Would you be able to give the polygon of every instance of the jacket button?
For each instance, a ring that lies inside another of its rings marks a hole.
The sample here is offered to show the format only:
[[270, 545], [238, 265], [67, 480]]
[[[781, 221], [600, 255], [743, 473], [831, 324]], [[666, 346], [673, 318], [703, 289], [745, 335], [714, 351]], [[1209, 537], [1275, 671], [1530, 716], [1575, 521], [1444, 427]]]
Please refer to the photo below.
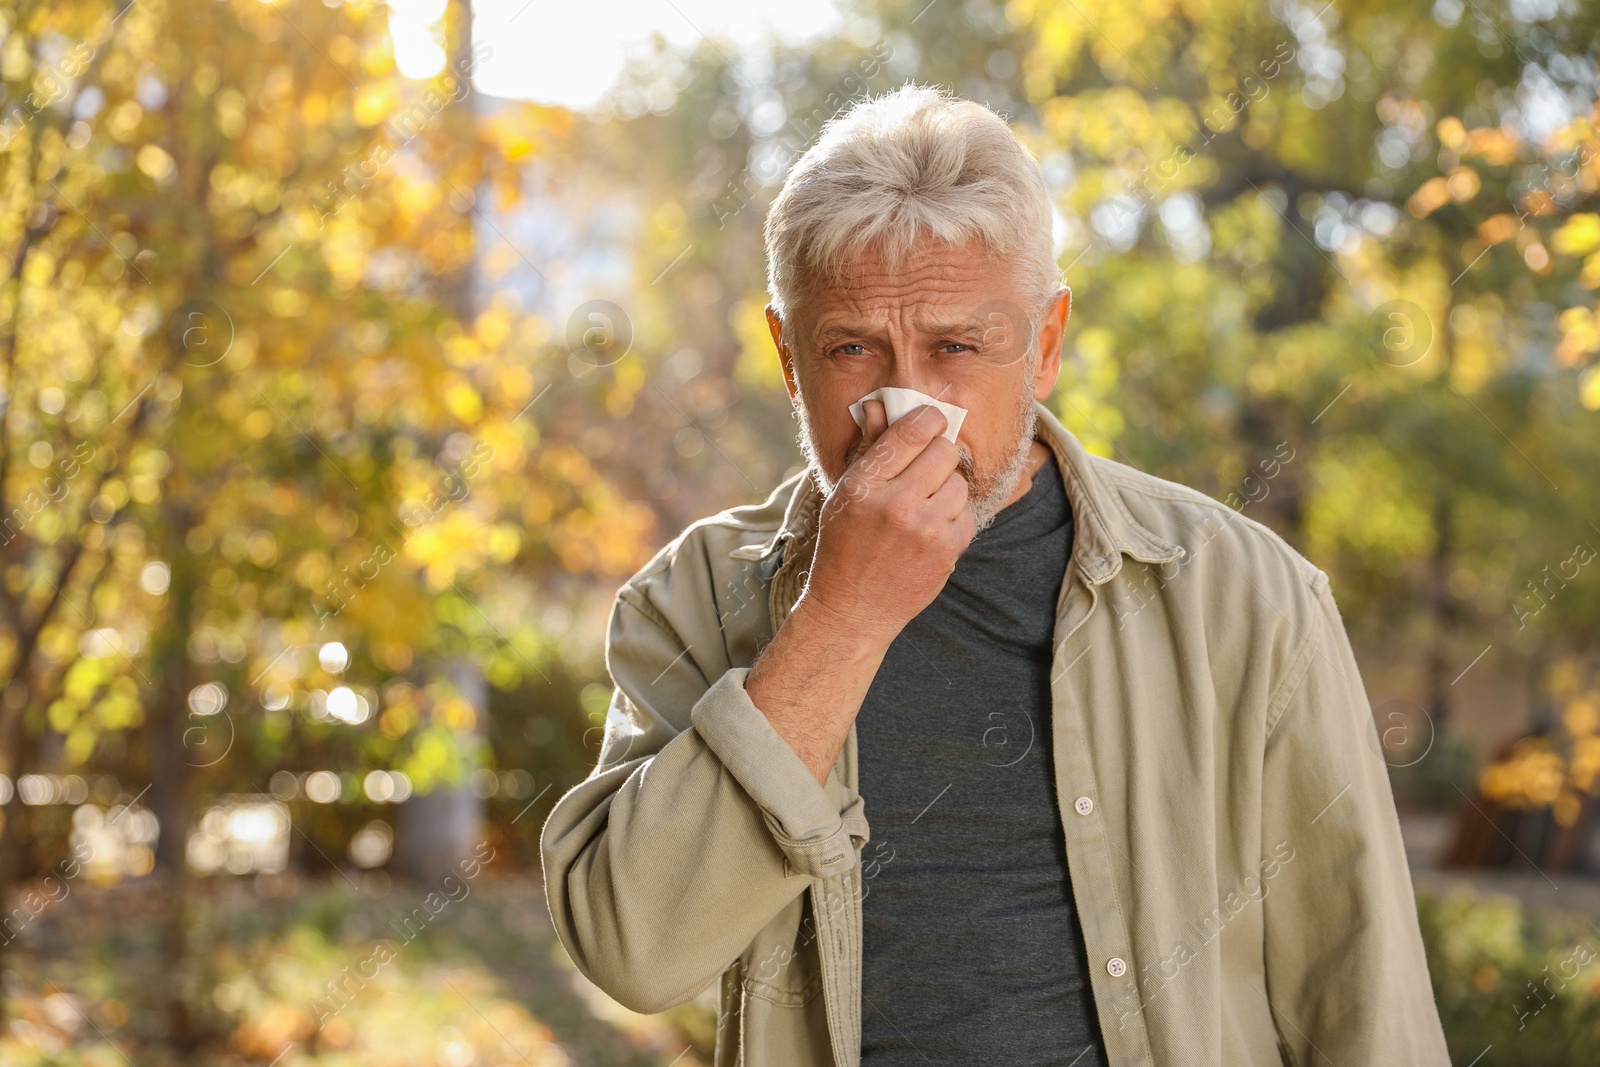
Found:
[[1086, 816], [1090, 814], [1093, 810], [1093, 802], [1088, 796], [1080, 796], [1074, 803], [1074, 807], [1078, 814]]
[[1107, 966], [1108, 973], [1115, 977], [1121, 977], [1126, 971], [1126, 964], [1123, 959], [1114, 957], [1108, 961]]

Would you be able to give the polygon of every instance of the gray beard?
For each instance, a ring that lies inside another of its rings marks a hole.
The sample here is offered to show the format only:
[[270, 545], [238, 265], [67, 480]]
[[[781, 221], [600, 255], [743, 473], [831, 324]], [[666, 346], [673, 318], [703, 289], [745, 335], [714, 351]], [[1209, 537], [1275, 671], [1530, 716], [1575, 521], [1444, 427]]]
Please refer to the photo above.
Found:
[[[1027, 463], [1036, 430], [1037, 408], [1031, 391], [1023, 389], [1013, 423], [1016, 445], [997, 469], [980, 473], [976, 472], [973, 458], [966, 445], [958, 443], [959, 456], [957, 468], [969, 485], [969, 504], [975, 516], [974, 536], [989, 527], [1014, 490]], [[798, 422], [797, 439], [800, 448], [824, 494], [832, 496], [838, 482], [828, 477], [820, 461], [811, 430], [808, 410], [797, 384], [794, 416]], [[857, 441], [844, 455], [847, 470], [863, 451], [863, 442]]]

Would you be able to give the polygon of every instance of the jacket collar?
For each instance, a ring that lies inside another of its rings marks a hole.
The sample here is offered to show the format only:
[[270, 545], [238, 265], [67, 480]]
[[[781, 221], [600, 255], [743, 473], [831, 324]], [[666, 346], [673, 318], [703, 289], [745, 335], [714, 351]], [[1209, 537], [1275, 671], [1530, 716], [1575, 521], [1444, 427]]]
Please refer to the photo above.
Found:
[[[1161, 538], [1135, 519], [1114, 487], [1106, 482], [1098, 465], [1111, 462], [1092, 456], [1045, 405], [1036, 400], [1036, 436], [1053, 450], [1073, 512], [1074, 532], [1072, 558], [1091, 585], [1106, 581], [1120, 570], [1124, 553], [1146, 563], [1166, 563], [1182, 558], [1186, 549]], [[806, 542], [811, 537], [824, 496], [810, 466], [784, 483], [772, 494], [775, 501], [788, 486], [789, 495], [781, 525], [766, 542], [734, 549], [730, 554], [733, 558], [750, 561], [766, 561], [791, 539]]]

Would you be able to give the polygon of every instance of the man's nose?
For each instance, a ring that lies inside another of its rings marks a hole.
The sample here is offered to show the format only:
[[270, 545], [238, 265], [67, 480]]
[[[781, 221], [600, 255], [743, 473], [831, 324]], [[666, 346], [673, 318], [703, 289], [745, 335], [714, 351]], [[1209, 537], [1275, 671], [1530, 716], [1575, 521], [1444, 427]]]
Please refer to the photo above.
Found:
[[909, 389], [929, 395], [941, 400], [948, 399], [945, 395], [950, 387], [949, 383], [940, 381], [923, 369], [897, 362], [891, 370], [889, 378], [883, 385], [889, 387]]

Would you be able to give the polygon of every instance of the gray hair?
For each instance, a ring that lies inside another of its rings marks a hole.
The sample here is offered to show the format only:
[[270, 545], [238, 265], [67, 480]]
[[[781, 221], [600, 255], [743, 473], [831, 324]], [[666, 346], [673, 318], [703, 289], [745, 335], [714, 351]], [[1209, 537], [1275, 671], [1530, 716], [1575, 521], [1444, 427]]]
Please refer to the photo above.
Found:
[[769, 293], [787, 334], [795, 300], [811, 272], [838, 275], [848, 261], [877, 240], [892, 269], [926, 236], [956, 245], [978, 238], [989, 253], [1010, 258], [1025, 298], [1030, 340], [1039, 314], [1059, 285], [1060, 271], [1053, 254], [1051, 206], [1040, 165], [1000, 116], [981, 104], [956, 97], [941, 88], [909, 84], [880, 97], [866, 99], [825, 123], [817, 142], [796, 161], [764, 222]]

